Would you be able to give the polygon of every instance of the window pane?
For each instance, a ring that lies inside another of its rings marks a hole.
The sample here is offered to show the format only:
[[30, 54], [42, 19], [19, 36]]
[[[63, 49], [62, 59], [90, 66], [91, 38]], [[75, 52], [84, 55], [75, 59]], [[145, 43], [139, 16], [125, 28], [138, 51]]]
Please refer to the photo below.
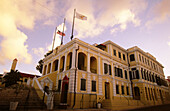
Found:
[[129, 95], [129, 87], [128, 86], [126, 87], [127, 95]]
[[86, 89], [86, 79], [81, 79], [81, 90], [85, 91]]
[[124, 93], [124, 86], [121, 86], [122, 92], [123, 95]]
[[115, 57], [116, 55], [116, 50], [113, 50], [114, 54]]
[[92, 91], [96, 92], [96, 81], [92, 81]]
[[116, 85], [116, 94], [119, 94], [119, 85]]
[[130, 57], [130, 61], [135, 61], [135, 59], [134, 54], [131, 54]]
[[123, 60], [127, 60], [125, 58], [125, 54], [123, 54]]
[[108, 72], [108, 66], [105, 62], [104, 64], [104, 74], [107, 74]]
[[111, 65], [109, 65], [109, 75], [112, 75], [111, 69]]
[[119, 58], [121, 58], [121, 54], [122, 53], [118, 52], [119, 56]]

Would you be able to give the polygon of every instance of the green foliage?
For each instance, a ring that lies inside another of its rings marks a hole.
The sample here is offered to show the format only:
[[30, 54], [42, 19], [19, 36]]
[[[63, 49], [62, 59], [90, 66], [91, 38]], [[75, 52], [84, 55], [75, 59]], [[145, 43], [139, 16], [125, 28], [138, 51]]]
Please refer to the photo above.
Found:
[[22, 78], [22, 77], [18, 71], [18, 70], [15, 71], [11, 70], [11, 72], [9, 72], [5, 75], [3, 79], [4, 79], [3, 84], [5, 84], [5, 88], [6, 87], [13, 85], [18, 83], [16, 82], [21, 80], [19, 79]]
[[44, 63], [42, 59], [38, 62], [38, 66], [37, 64], [36, 69], [37, 70], [41, 73], [42, 73], [43, 66], [43, 62]]

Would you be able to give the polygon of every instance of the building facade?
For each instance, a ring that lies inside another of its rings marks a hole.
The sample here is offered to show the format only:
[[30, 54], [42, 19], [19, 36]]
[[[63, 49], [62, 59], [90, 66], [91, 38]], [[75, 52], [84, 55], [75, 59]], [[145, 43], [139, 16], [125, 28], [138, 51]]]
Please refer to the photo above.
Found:
[[[162, 104], [166, 102], [166, 96], [168, 93], [168, 89], [163, 70], [163, 66], [150, 54], [145, 52], [136, 46], [128, 49], [127, 50], [114, 43], [111, 41], [107, 41], [101, 44], [97, 44], [91, 45], [80, 40], [76, 38], [66, 44], [57, 47], [43, 59], [43, 76], [38, 78], [34, 78], [32, 86], [38, 89], [38, 88], [42, 90], [42, 93], [38, 92], [38, 96], [42, 97], [44, 89], [48, 88], [48, 90], [54, 91], [53, 95], [54, 99], [54, 105], [66, 105], [70, 108], [90, 108], [95, 107], [98, 102], [102, 103], [102, 107], [112, 109], [123, 109], [147, 106], [152, 105]], [[49, 92], [46, 92], [44, 101], [49, 105], [50, 96]]]

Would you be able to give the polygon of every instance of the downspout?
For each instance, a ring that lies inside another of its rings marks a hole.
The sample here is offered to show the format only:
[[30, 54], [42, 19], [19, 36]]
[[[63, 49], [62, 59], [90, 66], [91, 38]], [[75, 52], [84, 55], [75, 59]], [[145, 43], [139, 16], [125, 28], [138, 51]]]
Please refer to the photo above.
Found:
[[74, 85], [74, 102], [72, 107], [73, 109], [75, 105], [76, 95], [76, 79], [77, 67], [77, 52], [79, 49], [79, 45], [77, 49], [76, 48], [75, 61], [75, 72]]
[[[129, 76], [130, 82], [131, 80], [131, 84], [132, 94], [133, 99], [134, 99], [133, 92], [133, 83], [131, 79], [130, 78]], [[129, 69], [130, 71], [130, 66], [128, 54], [127, 52], [127, 60]]]

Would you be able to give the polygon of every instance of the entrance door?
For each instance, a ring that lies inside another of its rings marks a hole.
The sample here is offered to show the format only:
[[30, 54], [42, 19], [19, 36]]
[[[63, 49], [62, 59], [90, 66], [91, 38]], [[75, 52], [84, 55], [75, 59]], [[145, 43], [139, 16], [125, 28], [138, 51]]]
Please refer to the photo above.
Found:
[[107, 82], [105, 82], [105, 99], [110, 99], [110, 90], [109, 83]]
[[63, 80], [62, 87], [61, 99], [61, 103], [67, 103], [67, 99], [68, 87], [69, 80], [66, 75]]
[[140, 91], [139, 87], [134, 87], [134, 91], [135, 95], [134, 94], [134, 99], [139, 100], [140, 100]]

